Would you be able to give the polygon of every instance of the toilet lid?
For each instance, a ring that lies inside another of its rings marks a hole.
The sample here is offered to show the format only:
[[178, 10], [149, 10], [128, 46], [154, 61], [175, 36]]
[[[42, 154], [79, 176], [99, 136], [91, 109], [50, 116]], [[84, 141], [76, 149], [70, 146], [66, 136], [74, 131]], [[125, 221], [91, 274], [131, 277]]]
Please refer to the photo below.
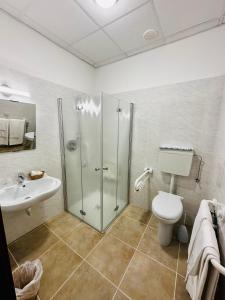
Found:
[[179, 219], [181, 216], [183, 212], [183, 206], [181, 201], [182, 197], [172, 194], [160, 191], [158, 195], [154, 198], [152, 204], [152, 208], [153, 212], [161, 218], [164, 219], [172, 220]]

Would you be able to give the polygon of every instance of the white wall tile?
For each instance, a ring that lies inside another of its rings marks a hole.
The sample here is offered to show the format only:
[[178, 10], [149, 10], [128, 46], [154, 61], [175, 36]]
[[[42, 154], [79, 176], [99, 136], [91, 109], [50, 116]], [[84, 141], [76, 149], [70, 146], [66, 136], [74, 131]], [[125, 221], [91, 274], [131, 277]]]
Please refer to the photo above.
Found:
[[[145, 208], [151, 207], [151, 201], [159, 190], [169, 191], [170, 176], [160, 172], [158, 168], [158, 161], [159, 147], [161, 143], [189, 144], [193, 146], [196, 153], [203, 156], [204, 163], [200, 185], [196, 183], [195, 180], [198, 169], [198, 160], [194, 158], [190, 176], [186, 177], [177, 177], [176, 182], [178, 194], [184, 197], [184, 207], [189, 217], [189, 220], [193, 220], [197, 211], [200, 201], [205, 198], [215, 197], [219, 193], [225, 195], [223, 180], [225, 163], [225, 144], [222, 140], [222, 135], [224, 141], [225, 115], [225, 104], [222, 105], [222, 96], [225, 83], [225, 76], [200, 80], [183, 83], [136, 91], [117, 94], [119, 98], [134, 102], [134, 123], [132, 155], [131, 176], [131, 202]], [[153, 168], [154, 172], [148, 185], [141, 192], [135, 192], [133, 186], [135, 180], [147, 166]], [[208, 188], [212, 182], [211, 174], [214, 168], [215, 178], [223, 177], [212, 186], [221, 186], [223, 191], [218, 192], [218, 187]], [[214, 162], [215, 152], [215, 144], [220, 155], [220, 161]], [[221, 142], [224, 146], [224, 150], [221, 149]], [[216, 167], [219, 162], [221, 164], [220, 168]]]

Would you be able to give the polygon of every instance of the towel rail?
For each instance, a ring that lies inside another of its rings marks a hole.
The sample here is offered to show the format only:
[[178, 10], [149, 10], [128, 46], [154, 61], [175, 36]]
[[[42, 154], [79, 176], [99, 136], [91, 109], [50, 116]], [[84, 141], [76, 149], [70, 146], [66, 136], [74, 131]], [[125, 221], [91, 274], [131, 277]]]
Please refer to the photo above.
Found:
[[[211, 262], [215, 269], [219, 271], [218, 272], [222, 275], [225, 276], [225, 267], [220, 264], [216, 259], [211, 259]], [[219, 202], [215, 199], [211, 200], [208, 200], [208, 203], [212, 204], [213, 208], [216, 209], [216, 207], [221, 206], [225, 206], [225, 205]]]
[[225, 276], [225, 267], [224, 267], [214, 259], [211, 259], [211, 262], [212, 264], [215, 268], [216, 270], [217, 268], [218, 272], [224, 276]]

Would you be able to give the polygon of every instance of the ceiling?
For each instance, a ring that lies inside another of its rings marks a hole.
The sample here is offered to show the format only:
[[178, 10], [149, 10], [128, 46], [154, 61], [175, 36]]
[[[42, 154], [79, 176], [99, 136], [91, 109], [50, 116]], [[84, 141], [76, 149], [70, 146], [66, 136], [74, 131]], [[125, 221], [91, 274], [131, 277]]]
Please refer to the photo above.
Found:
[[[112, 8], [106, 9], [101, 8], [92, 0], [0, 0], [0, 8], [37, 31], [61, 47], [92, 65], [98, 67], [172, 42], [225, 23], [225, 0], [120, 0]], [[158, 31], [158, 36], [151, 40], [145, 41], [142, 36], [147, 29], [153, 29]]]

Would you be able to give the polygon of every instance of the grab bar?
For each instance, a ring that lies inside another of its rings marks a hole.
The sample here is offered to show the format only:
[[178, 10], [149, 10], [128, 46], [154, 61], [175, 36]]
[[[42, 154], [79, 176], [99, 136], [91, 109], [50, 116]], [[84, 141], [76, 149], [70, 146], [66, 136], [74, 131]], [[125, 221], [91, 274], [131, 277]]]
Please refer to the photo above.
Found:
[[[143, 173], [137, 178], [134, 185], [135, 189], [135, 191], [139, 191], [143, 188], [146, 181], [149, 175], [153, 173], [153, 169], [151, 168], [145, 168]], [[143, 181], [141, 180], [144, 179]]]

